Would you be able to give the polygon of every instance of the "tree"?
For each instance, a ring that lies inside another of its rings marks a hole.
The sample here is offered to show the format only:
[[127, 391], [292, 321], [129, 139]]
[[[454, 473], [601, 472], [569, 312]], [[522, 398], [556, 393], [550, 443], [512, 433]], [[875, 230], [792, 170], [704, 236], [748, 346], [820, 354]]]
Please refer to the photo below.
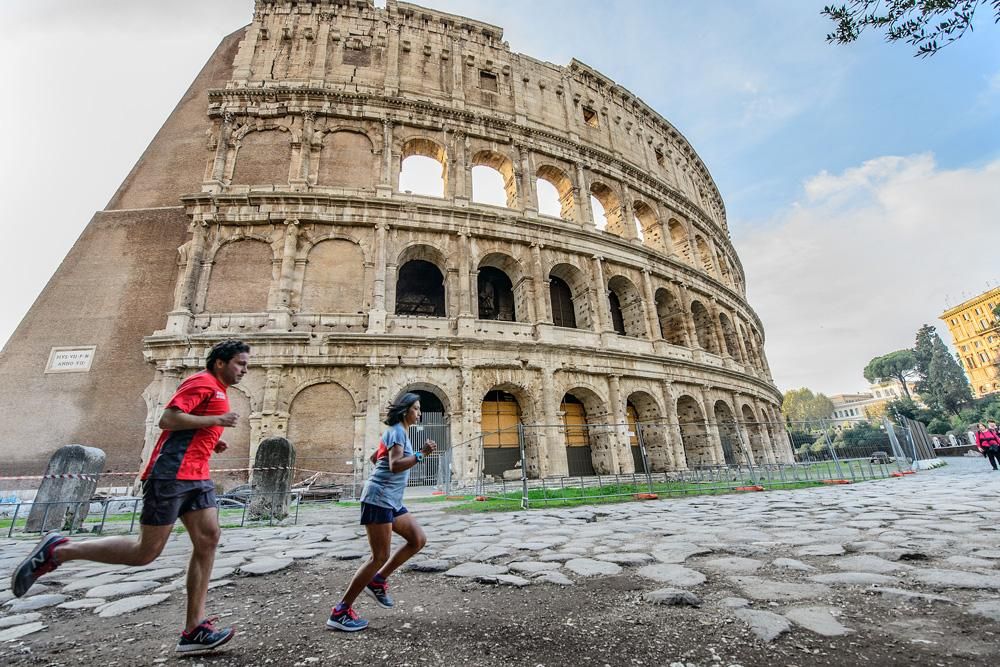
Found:
[[814, 393], [806, 387], [787, 391], [783, 396], [782, 411], [787, 421], [794, 423], [806, 423], [817, 422], [829, 418], [834, 409], [833, 402], [825, 395], [821, 393]]
[[871, 383], [875, 383], [895, 379], [901, 383], [906, 397], [911, 398], [906, 380], [915, 374], [916, 359], [913, 350], [905, 349], [892, 352], [872, 359], [865, 368], [863, 372], [865, 378]]
[[865, 29], [885, 30], [885, 39], [889, 42], [902, 40], [917, 48], [915, 57], [925, 57], [936, 54], [939, 50], [956, 41], [973, 29], [973, 18], [977, 9], [984, 5], [992, 6], [996, 22], [1000, 22], [1000, 0], [851, 0], [845, 4], [825, 6], [821, 14], [831, 19], [836, 25], [835, 31], [826, 36], [829, 43], [846, 44], [856, 41]]
[[936, 329], [932, 326], [926, 324], [921, 326], [916, 333], [915, 346], [913, 350], [915, 361], [915, 373], [919, 384], [915, 388], [918, 394], [921, 392], [919, 385], [920, 382], [926, 381], [929, 372], [929, 368], [934, 347], [933, 342], [938, 336]]
[[962, 408], [972, 403], [971, 389], [962, 368], [949, 351], [939, 336], [935, 336], [933, 342], [933, 351], [926, 380], [920, 383], [923, 390], [920, 396], [931, 410], [958, 416]]

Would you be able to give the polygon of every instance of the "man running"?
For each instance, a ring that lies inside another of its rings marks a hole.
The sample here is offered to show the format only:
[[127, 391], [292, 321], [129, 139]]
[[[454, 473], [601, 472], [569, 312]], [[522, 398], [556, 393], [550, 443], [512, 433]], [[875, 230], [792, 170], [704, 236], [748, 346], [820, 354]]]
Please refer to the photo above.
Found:
[[221, 453], [229, 446], [220, 439], [224, 428], [236, 425], [240, 415], [230, 411], [227, 388], [239, 382], [247, 371], [250, 347], [239, 340], [227, 340], [212, 346], [206, 362], [206, 369], [184, 380], [165, 408], [159, 422], [162, 431], [143, 474], [143, 500], [139, 538], [112, 537], [73, 543], [56, 532], [48, 533], [13, 573], [10, 586], [15, 597], [22, 597], [38, 578], [68, 561], [83, 560], [131, 566], [147, 565], [159, 556], [167, 542], [177, 519], [181, 520], [192, 541], [193, 549], [187, 573], [187, 605], [186, 624], [176, 648], [176, 652], [191, 653], [210, 651], [229, 641], [236, 632], [233, 628], [216, 629], [205, 611], [207, 591], [220, 533], [216, 498], [208, 464], [212, 452]]

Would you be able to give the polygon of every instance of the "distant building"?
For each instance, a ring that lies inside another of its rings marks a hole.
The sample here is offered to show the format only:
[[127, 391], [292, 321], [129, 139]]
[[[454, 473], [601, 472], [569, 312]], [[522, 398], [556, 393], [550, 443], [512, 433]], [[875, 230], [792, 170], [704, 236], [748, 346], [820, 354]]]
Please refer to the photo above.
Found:
[[[864, 421], [875, 421], [884, 413], [886, 404], [890, 401], [905, 397], [905, 393], [901, 383], [897, 380], [891, 380], [871, 385], [867, 391], [862, 393], [838, 394], [828, 396], [834, 404], [834, 408], [829, 419], [835, 429], [839, 430]], [[922, 405], [920, 400], [913, 391], [912, 385], [908, 385], [912, 399]]]
[[939, 318], [947, 324], [962, 365], [970, 381], [975, 398], [1000, 391], [1000, 320], [994, 315], [993, 310], [1000, 302], [1000, 287], [995, 287], [944, 312]]

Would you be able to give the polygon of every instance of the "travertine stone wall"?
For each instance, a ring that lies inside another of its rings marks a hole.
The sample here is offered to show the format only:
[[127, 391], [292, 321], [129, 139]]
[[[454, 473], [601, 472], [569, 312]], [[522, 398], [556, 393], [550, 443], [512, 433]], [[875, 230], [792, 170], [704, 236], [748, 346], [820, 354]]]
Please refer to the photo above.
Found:
[[[255, 443], [268, 436], [286, 436], [321, 469], [345, 471], [377, 442], [383, 406], [406, 389], [435, 393], [448, 415], [456, 475], [474, 477], [483, 465], [477, 447], [461, 445], [480, 432], [482, 400], [493, 389], [512, 394], [529, 429], [527, 467], [533, 477], [568, 473], [560, 404], [567, 393], [583, 403], [588, 424], [623, 424], [629, 405], [640, 421], [659, 423], [646, 444], [654, 470], [723, 463], [735, 439], [759, 462], [788, 461], [792, 454], [776, 412], [780, 399], [763, 354], [763, 325], [745, 300], [743, 269], [729, 238], [722, 199], [704, 164], [677, 129], [628, 91], [578, 60], [562, 67], [509, 51], [500, 27], [391, 0], [382, 9], [365, 0], [328, 2], [257, 1], [252, 22], [241, 34], [226, 80], [215, 79], [201, 112], [203, 181], [176, 197], [191, 227], [177, 254], [176, 276], [163, 275], [171, 300], [142, 342], [142, 352], [157, 371], [144, 393], [148, 410], [144, 454], [152, 447], [157, 414], [179, 380], [197, 368], [212, 342], [236, 335], [253, 345], [253, 368], [239, 390], [246, 399], [250, 426], [238, 451], [253, 457]], [[592, 429], [589, 441], [595, 472], [632, 472], [627, 428]], [[442, 165], [443, 198], [400, 192], [400, 175], [412, 155], [432, 158]], [[473, 167], [496, 169], [506, 194], [506, 207], [472, 201]], [[539, 214], [538, 182], [550, 182], [559, 196], [559, 215]], [[480, 280], [499, 271], [510, 281], [500, 310]], [[565, 283], [575, 327], [553, 300], [556, 279]], [[414, 285], [427, 282], [427, 303], [412, 302]], [[608, 223], [600, 229], [590, 198], [600, 202]], [[138, 165], [132, 182], [144, 179]]]

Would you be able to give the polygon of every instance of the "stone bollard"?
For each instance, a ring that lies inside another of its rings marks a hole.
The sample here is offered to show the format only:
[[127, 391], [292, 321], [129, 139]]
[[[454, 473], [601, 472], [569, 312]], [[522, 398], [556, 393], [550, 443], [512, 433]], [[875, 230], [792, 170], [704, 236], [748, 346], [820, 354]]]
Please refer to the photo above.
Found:
[[253, 519], [266, 519], [278, 521], [287, 516], [290, 497], [289, 491], [294, 472], [295, 458], [295, 449], [287, 439], [280, 437], [268, 437], [260, 443], [255, 457], [249, 515]]
[[[89, 501], [97, 486], [97, 475], [102, 472], [106, 458], [104, 450], [75, 444], [61, 447], [51, 457], [45, 472], [47, 478], [42, 481], [32, 505], [26, 525], [26, 532], [45, 532], [53, 530], [75, 530], [79, 528], [89, 509]], [[84, 479], [77, 477], [55, 478], [56, 475], [90, 475], [92, 479]]]

